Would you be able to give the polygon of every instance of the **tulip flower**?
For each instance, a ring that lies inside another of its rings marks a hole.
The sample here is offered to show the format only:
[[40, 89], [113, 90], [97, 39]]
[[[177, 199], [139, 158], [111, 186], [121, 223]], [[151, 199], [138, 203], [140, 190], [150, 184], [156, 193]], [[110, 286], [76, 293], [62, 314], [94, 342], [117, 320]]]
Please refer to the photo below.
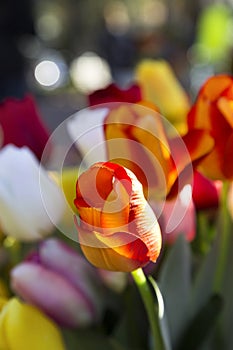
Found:
[[176, 77], [169, 63], [164, 60], [159, 60], [145, 59], [140, 62], [136, 68], [135, 74], [137, 82], [141, 88], [142, 92], [142, 99], [153, 103], [158, 106], [164, 116], [177, 127], [185, 131], [184, 127], [184, 123], [187, 112], [189, 111], [190, 105], [189, 99], [183, 88]]
[[134, 103], [138, 102], [142, 99], [141, 96], [141, 91], [139, 86], [135, 84], [130, 86], [128, 89], [121, 89], [116, 85], [112, 83], [105, 88], [94, 92], [88, 96], [89, 100], [89, 105], [92, 106], [99, 104], [105, 103], [118, 102], [125, 102]]
[[197, 98], [188, 115], [188, 126], [190, 130], [197, 128], [203, 129], [209, 132], [215, 141], [214, 149], [201, 161], [199, 169], [204, 175], [213, 180], [233, 180], [233, 164], [232, 160], [233, 140], [233, 96], [232, 92], [233, 86], [233, 77], [226, 75], [217, 75], [208, 79], [201, 88], [198, 94]]
[[38, 309], [34, 306], [22, 303], [16, 297], [9, 300], [0, 299], [0, 350], [32, 350], [30, 349], [38, 350], [49, 350], [53, 349], [60, 350], [65, 350], [65, 346], [59, 329], [54, 322], [47, 317]]
[[68, 327], [85, 327], [90, 325], [99, 320], [101, 312], [100, 284], [94, 268], [86, 262], [84, 258], [74, 250], [57, 239], [50, 238], [41, 243], [38, 249], [38, 253], [32, 254], [29, 258], [12, 269], [11, 274], [11, 285], [13, 290], [26, 301], [36, 306], [61, 325]]
[[193, 199], [195, 206], [196, 210], [202, 210], [214, 208], [218, 208], [220, 200], [220, 194], [222, 186], [222, 182], [220, 181], [212, 181], [207, 178], [197, 171], [194, 172], [193, 191]]
[[192, 130], [181, 138], [179, 135], [172, 138], [168, 138], [161, 115], [155, 110], [139, 104], [123, 104], [118, 107], [110, 111], [105, 119], [104, 126], [108, 155], [108, 159], [124, 166], [133, 171], [143, 186], [145, 194], [149, 199], [153, 198], [159, 200], [164, 199], [168, 194], [172, 194], [177, 186], [181, 189], [185, 182], [184, 179], [188, 174], [191, 182], [192, 169], [213, 147], [213, 141], [208, 133], [201, 130]]
[[143, 193], [142, 185], [131, 171], [119, 165], [109, 162], [103, 163], [97, 163], [81, 174], [77, 182], [75, 204], [79, 212], [80, 220], [76, 220], [79, 239], [83, 253], [90, 262], [96, 266], [107, 270], [128, 272], [147, 265], [150, 261], [155, 262], [159, 255], [161, 247], [161, 235], [159, 226], [156, 218], [151, 208], [145, 199]]
[[[18, 148], [12, 145], [6, 145], [0, 152], [0, 226], [4, 233], [17, 239], [27, 241], [31, 241], [40, 239], [52, 232], [52, 231], [63, 215], [64, 205], [63, 195], [60, 189], [48, 175], [46, 171], [41, 167], [32, 152], [27, 147]], [[45, 208], [45, 201], [47, 206]]]
[[0, 103], [0, 125], [3, 136], [3, 141], [2, 146], [9, 144], [13, 144], [19, 147], [26, 146], [34, 153], [39, 160], [41, 159], [43, 152], [45, 146], [49, 139], [49, 133], [42, 120], [37, 109], [35, 101], [31, 95], [26, 95], [23, 99], [9, 98]]

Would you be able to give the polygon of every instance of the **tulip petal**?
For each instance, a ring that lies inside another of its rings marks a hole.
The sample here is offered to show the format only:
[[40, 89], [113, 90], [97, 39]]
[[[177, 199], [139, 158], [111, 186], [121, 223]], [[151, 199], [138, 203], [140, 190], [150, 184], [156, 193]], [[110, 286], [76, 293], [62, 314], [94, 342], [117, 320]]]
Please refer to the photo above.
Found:
[[92, 106], [98, 104], [114, 102], [128, 102], [135, 103], [141, 100], [141, 93], [140, 88], [136, 84], [132, 85], [127, 89], [121, 89], [116, 85], [112, 83], [105, 88], [100, 90], [98, 90], [92, 93], [88, 96], [89, 100], [89, 105]]
[[[192, 162], [197, 161], [198, 161], [203, 157], [210, 153], [214, 146], [214, 140], [208, 132], [204, 130], [197, 130], [193, 129], [195, 130], [191, 130], [185, 135], [182, 138], [186, 147], [187, 147], [188, 153], [186, 153], [190, 155], [191, 159]], [[183, 159], [182, 158], [183, 168], [187, 165], [188, 161]], [[172, 148], [175, 152], [175, 148], [176, 147]], [[182, 156], [182, 154], [179, 155]], [[178, 164], [179, 166], [179, 161]]]
[[233, 141], [233, 130], [232, 133], [228, 140], [227, 140], [224, 154], [223, 163], [223, 172], [226, 178], [230, 180], [232, 180], [233, 178]]
[[180, 84], [175, 75], [171, 66], [164, 60], [158, 60], [146, 59], [139, 63], [136, 69], [136, 78], [142, 90], [142, 95], [143, 99], [150, 101], [157, 105], [160, 109], [163, 115], [170, 120], [174, 122], [179, 121], [183, 121], [189, 108], [189, 100], [187, 95]]
[[44, 315], [36, 308], [30, 305], [20, 303], [16, 298], [12, 298], [5, 306], [0, 316], [0, 327], [1, 331], [4, 335], [4, 342], [6, 346], [0, 348], [4, 349], [17, 350], [21, 349], [28, 350], [34, 349], [35, 350], [49, 350], [53, 349], [60, 350], [65, 350], [65, 346], [62, 339], [61, 334], [55, 324], [48, 318]]
[[[46, 143], [49, 142], [49, 133], [42, 121], [36, 107], [35, 101], [32, 95], [28, 94], [22, 99], [8, 98], [0, 103], [0, 121], [1, 129], [3, 132], [3, 145], [12, 144], [16, 145], [18, 147], [27, 146], [36, 156], [40, 160], [42, 156]], [[48, 150], [49, 148], [47, 143]]]
[[216, 100], [219, 96], [221, 94], [228, 88], [229, 88], [232, 83], [232, 79], [231, 77], [227, 75], [222, 74], [210, 78], [207, 81], [202, 87], [200, 90], [199, 95], [203, 95], [204, 98], [209, 100], [212, 102]]
[[[71, 117], [67, 122], [67, 130], [71, 138], [75, 143], [77, 148], [80, 152], [85, 161], [85, 165], [89, 166], [94, 163], [100, 161], [105, 161], [107, 160], [105, 147], [103, 146], [104, 142], [104, 135], [102, 127], [103, 121], [108, 112], [108, 108], [97, 108], [95, 109], [86, 109], [78, 112]], [[94, 151], [90, 152], [94, 149]]]
[[6, 145], [0, 152], [0, 220], [3, 232], [16, 238], [29, 241], [41, 239], [45, 235], [51, 232], [55, 224], [59, 221], [62, 216], [64, 208], [63, 196], [58, 186], [53, 182], [44, 169], [39, 167], [39, 163], [31, 151], [27, 147], [18, 148], [12, 145]]
[[233, 130], [233, 101], [226, 98], [227, 97], [222, 97], [217, 101], [217, 105], [219, 109], [230, 125]]
[[[87, 259], [96, 267], [105, 269], [113, 271], [122, 271], [127, 272], [132, 271], [149, 263], [148, 250], [146, 246], [143, 241], [130, 234], [126, 232], [119, 232], [111, 236], [111, 238], [103, 237], [96, 233], [83, 230], [79, 227], [78, 229], [81, 246], [83, 252]], [[124, 244], [125, 241], [131, 241], [130, 243]], [[87, 241], [89, 245], [84, 245]], [[112, 248], [108, 248], [109, 245]], [[102, 246], [103, 248], [99, 247]]]

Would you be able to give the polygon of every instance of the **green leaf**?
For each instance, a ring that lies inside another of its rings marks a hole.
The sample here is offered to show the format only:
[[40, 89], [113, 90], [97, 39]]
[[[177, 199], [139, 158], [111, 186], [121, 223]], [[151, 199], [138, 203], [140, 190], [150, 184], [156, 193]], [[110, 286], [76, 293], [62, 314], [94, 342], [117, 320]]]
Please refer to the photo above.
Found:
[[91, 329], [83, 330], [79, 329], [71, 330], [65, 329], [64, 331], [63, 329], [63, 334], [67, 350], [90, 350], [97, 349], [112, 350], [116, 350], [116, 341], [115, 343], [111, 340], [104, 334], [98, 329], [96, 330], [89, 330]]
[[190, 307], [191, 315], [194, 316], [207, 302], [207, 301], [211, 296], [213, 292], [213, 288], [218, 257], [219, 255], [219, 237], [217, 236], [210, 250], [199, 267], [194, 283], [191, 296], [191, 303]]
[[189, 244], [188, 244], [183, 235], [180, 235], [166, 257], [161, 268], [158, 281], [164, 300], [168, 324], [170, 332], [172, 345], [174, 346], [180, 337], [189, 318], [188, 305], [191, 287], [191, 256]]
[[208, 336], [214, 328], [217, 320], [223, 308], [223, 299], [218, 295], [212, 295], [208, 301], [188, 325], [184, 333], [179, 342], [178, 346], [176, 346], [176, 350], [185, 350], [187, 349], [192, 350], [201, 349], [201, 346], [207, 338]]
[[232, 230], [229, 244], [229, 248], [227, 254], [225, 273], [223, 278], [222, 291], [222, 296], [224, 299], [224, 308], [221, 317], [220, 323], [222, 340], [224, 343], [222, 348], [229, 350], [233, 349], [233, 333], [232, 329], [233, 321], [233, 280], [232, 276], [233, 270], [233, 228]]
[[158, 314], [158, 320], [161, 333], [165, 347], [166, 350], [170, 350], [171, 348], [171, 344], [170, 335], [167, 322], [167, 318], [165, 308], [163, 297], [158, 285], [151, 275], [150, 277], [149, 275], [149, 280], [155, 292], [157, 300], [156, 311], [157, 316]]

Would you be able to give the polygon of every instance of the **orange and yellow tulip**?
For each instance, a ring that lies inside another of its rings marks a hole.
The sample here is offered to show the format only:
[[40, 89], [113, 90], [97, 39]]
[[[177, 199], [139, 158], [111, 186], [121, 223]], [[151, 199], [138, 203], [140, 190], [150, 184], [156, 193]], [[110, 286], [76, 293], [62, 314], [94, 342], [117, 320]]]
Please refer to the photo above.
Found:
[[232, 160], [233, 148], [233, 78], [228, 75], [218, 75], [209, 78], [201, 88], [198, 94], [197, 98], [188, 115], [188, 124], [189, 130], [196, 128], [200, 128], [208, 131], [215, 141], [214, 149], [200, 162], [200, 171], [208, 177], [214, 180], [233, 180], [233, 164]]
[[[122, 165], [133, 171], [143, 186], [144, 192], [147, 198], [155, 200], [164, 200], [168, 194], [176, 194], [178, 190], [182, 188], [188, 177], [192, 179], [192, 167], [196, 165], [213, 147], [213, 140], [208, 133], [202, 130], [192, 130], [181, 138], [176, 131], [176, 136], [172, 138], [168, 138], [164, 125], [166, 122], [155, 108], [149, 108], [142, 104], [123, 104], [111, 110], [105, 119], [104, 129], [109, 160]], [[169, 129], [173, 126], [167, 124]]]
[[146, 265], [151, 261], [155, 262], [159, 255], [161, 248], [161, 233], [157, 220], [153, 211], [145, 199], [141, 183], [137, 179], [133, 173], [120, 165], [108, 162], [101, 162], [93, 165], [78, 178], [76, 190], [76, 198], [74, 202], [79, 212], [80, 220], [76, 220], [77, 229], [82, 250], [87, 259], [95, 266], [109, 270], [129, 272]]

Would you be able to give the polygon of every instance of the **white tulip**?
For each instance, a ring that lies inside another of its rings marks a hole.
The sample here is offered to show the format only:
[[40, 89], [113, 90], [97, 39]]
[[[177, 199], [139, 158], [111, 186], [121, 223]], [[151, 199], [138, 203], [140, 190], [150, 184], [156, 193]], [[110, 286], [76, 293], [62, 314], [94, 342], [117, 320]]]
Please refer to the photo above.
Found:
[[[40, 165], [32, 152], [26, 147], [18, 148], [12, 145], [8, 145], [0, 151], [0, 225], [4, 233], [17, 239], [27, 241], [31, 241], [40, 239], [49, 234], [62, 217], [64, 209], [64, 198], [61, 190], [49, 176], [46, 171]], [[44, 204], [46, 201], [46, 208]]]
[[101, 161], [106, 161], [107, 157], [106, 152], [104, 131], [103, 130], [103, 123], [105, 118], [109, 111], [109, 108], [97, 108], [95, 109], [87, 108], [76, 113], [67, 120], [67, 130], [72, 140], [82, 155], [84, 164], [88, 167], [92, 165], [93, 163]]

